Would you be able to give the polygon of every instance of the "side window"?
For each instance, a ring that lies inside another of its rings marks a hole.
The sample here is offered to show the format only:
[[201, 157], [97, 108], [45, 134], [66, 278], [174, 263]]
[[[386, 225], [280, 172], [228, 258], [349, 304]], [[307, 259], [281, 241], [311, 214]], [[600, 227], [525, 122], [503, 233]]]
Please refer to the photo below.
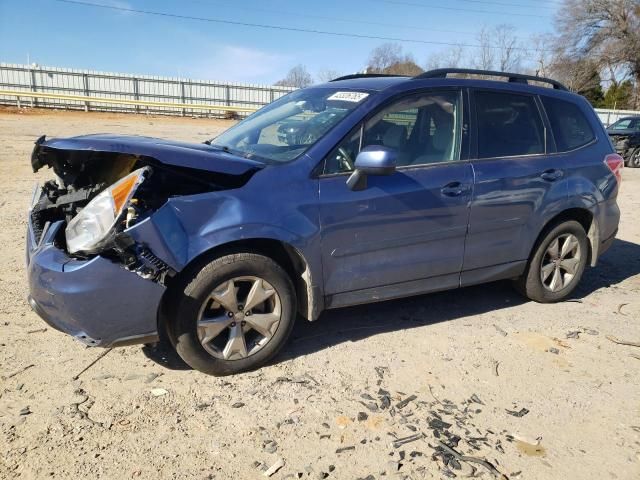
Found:
[[420, 94], [403, 98], [379, 111], [362, 126], [342, 141], [326, 159], [324, 174], [348, 172], [353, 170], [356, 156], [362, 146], [381, 145], [395, 149], [397, 153], [397, 163], [398, 167], [454, 161], [460, 158], [460, 126], [462, 110], [461, 93], [457, 91], [446, 91]]
[[477, 117], [478, 141], [478, 158], [489, 158], [541, 154], [545, 152], [544, 126], [540, 114], [533, 96], [508, 93], [478, 91], [474, 93]]
[[588, 121], [580, 109], [574, 103], [549, 97], [542, 97], [542, 101], [552, 128], [558, 151], [569, 151], [578, 148], [591, 142], [595, 137], [594, 133]]

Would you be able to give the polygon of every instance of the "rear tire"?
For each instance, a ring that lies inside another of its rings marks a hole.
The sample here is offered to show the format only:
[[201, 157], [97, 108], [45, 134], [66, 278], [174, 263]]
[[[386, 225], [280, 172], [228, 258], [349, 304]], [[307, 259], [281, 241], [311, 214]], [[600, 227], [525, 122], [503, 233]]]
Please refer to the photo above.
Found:
[[579, 282], [586, 266], [589, 255], [589, 242], [584, 229], [581, 224], [576, 221], [567, 221], [550, 228], [536, 245], [523, 275], [515, 281], [515, 288], [531, 300], [542, 303], [549, 303], [561, 301], [571, 294]]
[[285, 344], [292, 330], [297, 315], [295, 290], [287, 273], [271, 258], [253, 253], [240, 253], [221, 257], [207, 264], [188, 281], [173, 310], [174, 317], [168, 324], [178, 354], [189, 366], [204, 373], [218, 376], [239, 373], [260, 367], [273, 357]]

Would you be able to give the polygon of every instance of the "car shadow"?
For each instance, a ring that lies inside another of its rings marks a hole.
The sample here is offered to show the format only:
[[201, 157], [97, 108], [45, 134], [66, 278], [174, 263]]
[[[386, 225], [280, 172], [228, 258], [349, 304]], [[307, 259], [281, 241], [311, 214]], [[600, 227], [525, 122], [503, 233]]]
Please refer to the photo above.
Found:
[[[344, 342], [357, 342], [366, 338], [387, 332], [410, 329], [477, 315], [522, 304], [528, 301], [516, 292], [507, 280], [454, 290], [377, 303], [325, 311], [316, 322], [298, 321], [286, 346], [269, 364], [274, 364], [313, 353]], [[579, 300], [600, 289], [610, 287], [640, 273], [640, 245], [616, 239], [609, 250], [600, 259], [597, 267], [587, 269], [579, 286], [569, 300]], [[144, 354], [153, 361], [169, 369], [180, 370], [191, 369], [179, 357], [168, 341], [163, 340], [157, 344], [143, 347]]]

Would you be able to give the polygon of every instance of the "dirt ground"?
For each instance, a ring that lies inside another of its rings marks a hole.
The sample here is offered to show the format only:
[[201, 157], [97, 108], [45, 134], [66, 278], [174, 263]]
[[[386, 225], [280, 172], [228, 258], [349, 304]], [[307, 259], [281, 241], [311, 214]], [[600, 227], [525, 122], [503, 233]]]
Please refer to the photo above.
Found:
[[[113, 350], [74, 382], [72, 378], [104, 351], [87, 348], [47, 326], [27, 307], [24, 261], [25, 214], [35, 179], [28, 158], [34, 141], [39, 135], [62, 136], [102, 132], [133, 133], [197, 141], [211, 137], [230, 123], [216, 120], [59, 112], [0, 112], [0, 376], [0, 478], [265, 479], [264, 471], [281, 460], [284, 464], [272, 479], [309, 479], [462, 478], [472, 475], [487, 479], [640, 479], [640, 348], [612, 343], [607, 336], [640, 343], [640, 170], [625, 170], [621, 196], [622, 220], [618, 239], [596, 268], [588, 270], [572, 300], [549, 306], [525, 301], [505, 282], [380, 304], [327, 312], [315, 324], [299, 320], [287, 349], [268, 366], [253, 373], [224, 378], [209, 377], [187, 368], [165, 348], [135, 346]], [[456, 453], [477, 458], [465, 461], [440, 445], [440, 440], [455, 446]], [[45, 180], [51, 172], [41, 172], [36, 177]]]

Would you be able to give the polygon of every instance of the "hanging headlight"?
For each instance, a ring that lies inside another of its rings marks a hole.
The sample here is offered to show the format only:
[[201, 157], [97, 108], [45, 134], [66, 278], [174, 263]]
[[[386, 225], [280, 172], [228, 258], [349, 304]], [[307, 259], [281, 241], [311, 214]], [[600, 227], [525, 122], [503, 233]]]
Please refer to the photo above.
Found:
[[103, 191], [87, 204], [68, 224], [65, 231], [67, 246], [69, 253], [97, 253], [113, 236], [115, 226], [138, 187], [144, 180], [148, 173], [149, 168], [141, 168], [131, 173]]

